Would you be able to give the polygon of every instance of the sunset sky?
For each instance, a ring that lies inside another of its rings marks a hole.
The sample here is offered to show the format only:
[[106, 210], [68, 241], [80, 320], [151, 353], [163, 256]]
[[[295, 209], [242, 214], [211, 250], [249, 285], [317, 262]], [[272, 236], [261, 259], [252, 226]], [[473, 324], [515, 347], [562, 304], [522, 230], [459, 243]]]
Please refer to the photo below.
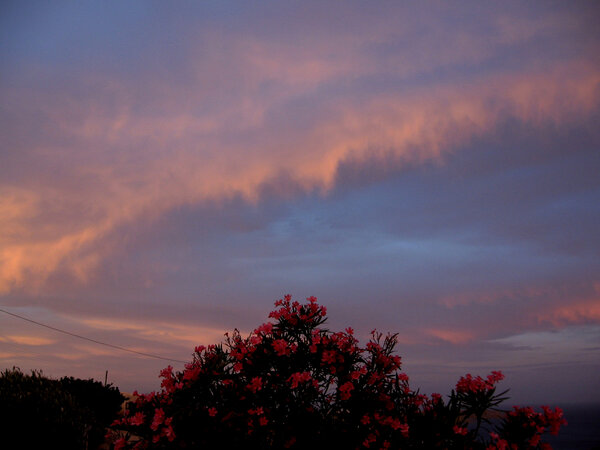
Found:
[[[0, 12], [0, 308], [59, 329], [118, 346], [186, 362], [196, 345], [221, 342], [223, 333], [237, 327], [245, 334], [266, 320], [275, 300], [289, 293], [298, 301], [314, 294], [328, 309], [331, 330], [352, 326], [363, 344], [372, 328], [399, 333], [398, 351], [414, 388], [447, 394], [461, 375], [503, 370], [513, 403], [600, 401], [600, 8], [596, 2], [320, 2], [151, 2], [3, 2]], [[0, 368], [42, 369], [47, 375], [105, 378], [125, 391], [158, 389], [158, 371], [170, 363], [94, 344], [0, 313]]]

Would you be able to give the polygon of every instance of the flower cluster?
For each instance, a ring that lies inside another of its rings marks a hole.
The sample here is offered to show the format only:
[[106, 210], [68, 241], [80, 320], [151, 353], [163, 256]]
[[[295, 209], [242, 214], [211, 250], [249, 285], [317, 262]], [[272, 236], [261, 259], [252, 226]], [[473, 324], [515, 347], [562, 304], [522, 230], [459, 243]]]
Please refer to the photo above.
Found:
[[512, 411], [509, 411], [503, 421], [502, 428], [502, 436], [492, 432], [492, 444], [486, 448], [489, 450], [499, 450], [517, 448], [540, 448], [547, 449], [551, 447], [541, 441], [542, 434], [549, 430], [551, 434], [557, 434], [561, 426], [567, 423], [563, 416], [563, 411], [559, 408], [552, 409], [547, 406], [542, 406], [542, 412], [536, 412], [530, 407], [521, 407], [515, 406]]
[[374, 330], [365, 347], [361, 347], [351, 328], [336, 333], [322, 327], [326, 319], [326, 309], [312, 296], [303, 305], [287, 296], [274, 304], [278, 308], [268, 316], [275, 321], [262, 324], [244, 339], [237, 329], [219, 345], [196, 347], [192, 361], [179, 373], [169, 366], [160, 373], [162, 391], [139, 396], [128, 407], [123, 417], [113, 424], [114, 448], [274, 448], [391, 448], [483, 448], [487, 445], [497, 448], [510, 440], [512, 427], [526, 419], [525, 428], [535, 423], [535, 433], [540, 434], [540, 426], [556, 429], [561, 424], [559, 414], [548, 410], [539, 416], [507, 415], [505, 427], [495, 435], [481, 436], [480, 427], [485, 410], [498, 404], [503, 398], [495, 392], [495, 384], [504, 378], [500, 372], [493, 372], [485, 379], [468, 375], [460, 379], [446, 403], [438, 393], [429, 397], [410, 389], [407, 376], [401, 372], [401, 360], [394, 352], [396, 335], [384, 336]]
[[472, 392], [477, 393], [493, 389], [496, 383], [504, 379], [504, 375], [498, 371], [494, 371], [484, 380], [481, 376], [474, 377], [470, 374], [460, 378], [456, 386], [456, 391], [459, 393], [465, 393]]

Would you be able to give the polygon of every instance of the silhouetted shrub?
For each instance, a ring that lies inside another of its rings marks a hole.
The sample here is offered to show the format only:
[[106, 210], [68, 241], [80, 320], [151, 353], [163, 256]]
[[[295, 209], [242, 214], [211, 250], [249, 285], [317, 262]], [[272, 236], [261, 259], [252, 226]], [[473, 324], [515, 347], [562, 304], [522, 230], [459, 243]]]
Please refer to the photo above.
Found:
[[7, 369], [0, 374], [0, 432], [2, 436], [2, 448], [15, 449], [38, 449], [49, 448], [74, 449], [97, 448], [103, 441], [105, 429], [116, 416], [124, 398], [117, 389], [91, 380], [79, 380], [72, 378], [56, 380], [45, 377], [41, 371], [32, 371], [30, 375], [23, 374], [19, 368]]
[[114, 420], [117, 416], [125, 399], [118, 389], [110, 384], [106, 385], [98, 381], [91, 379], [84, 380], [71, 377], [63, 377], [59, 381], [63, 389], [71, 394], [80, 406], [87, 409], [92, 412], [89, 425], [88, 438], [88, 444], [89, 448], [95, 448], [104, 442], [104, 437], [106, 433], [106, 429]]

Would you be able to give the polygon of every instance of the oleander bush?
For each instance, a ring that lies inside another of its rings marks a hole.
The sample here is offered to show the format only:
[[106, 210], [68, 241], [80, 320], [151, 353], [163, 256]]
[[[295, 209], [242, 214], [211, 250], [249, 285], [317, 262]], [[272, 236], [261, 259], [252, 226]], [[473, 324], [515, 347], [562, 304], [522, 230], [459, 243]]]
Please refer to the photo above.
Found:
[[303, 305], [287, 297], [275, 303], [277, 309], [268, 315], [274, 321], [262, 324], [244, 339], [236, 329], [222, 344], [196, 347], [191, 362], [179, 373], [170, 366], [161, 372], [161, 391], [140, 395], [129, 404], [124, 415], [113, 423], [112, 435], [114, 448], [157, 449], [181, 448], [208, 449], [349, 449], [362, 448], [385, 449], [476, 449], [545, 448], [540, 436], [546, 431], [557, 432], [564, 420], [559, 408], [538, 413], [530, 409], [517, 408], [500, 420], [491, 421], [486, 412], [498, 409], [507, 392], [496, 392], [496, 385], [504, 378], [501, 372], [493, 372], [484, 378], [467, 375], [461, 378], [446, 400], [440, 394], [424, 395], [410, 388], [408, 378], [401, 370], [401, 358], [394, 354], [396, 335], [386, 335], [373, 331], [369, 342], [362, 348], [350, 328], [338, 333], [323, 328], [327, 310], [312, 297]]
[[18, 368], [4, 370], [0, 375], [0, 432], [2, 436], [2, 448], [13, 449], [36, 449], [49, 448], [72, 449], [95, 449], [103, 443], [106, 429], [116, 417], [125, 398], [120, 394], [117, 388], [106, 386], [93, 380], [82, 380], [69, 377], [56, 380], [45, 377], [41, 371], [32, 371], [30, 375], [25, 374]]

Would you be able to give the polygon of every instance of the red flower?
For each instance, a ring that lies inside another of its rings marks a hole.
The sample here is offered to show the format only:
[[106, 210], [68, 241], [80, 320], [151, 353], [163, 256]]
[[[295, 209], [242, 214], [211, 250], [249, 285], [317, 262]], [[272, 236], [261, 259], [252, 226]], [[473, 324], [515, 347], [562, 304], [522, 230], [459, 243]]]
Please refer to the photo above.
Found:
[[284, 445], [284, 448], [289, 448], [295, 444], [296, 440], [296, 438], [292, 436]]
[[367, 438], [363, 441], [362, 445], [365, 447], [369, 448], [371, 443], [375, 442], [376, 440], [376, 436], [372, 433], [367, 436]]
[[335, 364], [337, 360], [337, 355], [335, 351], [329, 350], [325, 350], [323, 353], [322, 358], [322, 362], [325, 364]]
[[250, 390], [255, 393], [260, 390], [262, 389], [262, 378], [260, 377], [254, 377], [251, 381], [246, 387]]
[[151, 425], [151, 429], [155, 431], [157, 430], [159, 426], [163, 423], [165, 418], [165, 414], [162, 408], [156, 408], [155, 410], [155, 414]]
[[144, 423], [144, 414], [141, 412], [137, 412], [136, 414], [129, 419], [129, 423], [136, 426], [141, 425]]
[[504, 379], [504, 375], [499, 371], [492, 371], [491, 375], [488, 375], [486, 380], [478, 376], [474, 378], [470, 373], [465, 376], [460, 378], [456, 386], [456, 391], [459, 393], [466, 393], [471, 392], [475, 393], [493, 389], [496, 383]]
[[550, 427], [550, 434], [556, 435], [559, 430], [561, 425], [566, 425], [567, 423], [563, 416], [563, 412], [561, 408], [557, 408], [553, 411], [547, 406], [542, 406], [544, 413], [544, 420], [546, 425]]
[[127, 441], [126, 439], [122, 437], [117, 440], [114, 445], [114, 450], [120, 450], [126, 447]]
[[454, 425], [453, 430], [454, 433], [458, 435], [467, 435], [468, 431], [466, 428], [457, 426], [458, 425]]
[[390, 419], [389, 422], [390, 427], [395, 430], [398, 430], [402, 425], [399, 419], [395, 418], [394, 419]]
[[503, 439], [500, 439], [500, 438], [497, 433], [491, 432], [489, 436], [493, 439], [492, 440], [496, 441], [494, 445], [490, 445], [487, 450], [508, 450], [509, 446], [507, 441]]
[[165, 422], [165, 426], [163, 429], [161, 434], [167, 437], [167, 439], [171, 442], [176, 438], [175, 434], [171, 424], [172, 418], [168, 418]]
[[348, 400], [351, 396], [350, 392], [354, 389], [354, 384], [353, 386], [352, 382], [348, 381], [341, 386], [339, 387], [340, 397], [343, 400]]
[[[115, 443], [116, 448], [153, 448], [152, 442], [164, 447], [177, 440], [177, 446], [190, 446], [186, 439], [190, 431], [197, 432], [198, 444], [204, 447], [214, 438], [226, 442], [230, 433], [247, 432], [248, 446], [254, 448], [265, 438], [278, 441], [280, 431], [285, 433], [285, 440], [279, 443], [279, 448], [299, 446], [295, 438], [297, 424], [289, 423], [299, 414], [319, 416], [326, 411], [336, 411], [334, 429], [339, 425], [342, 432], [358, 431], [362, 436], [349, 447], [395, 448], [408, 443], [402, 437], [409, 438], [409, 423], [419, 423], [420, 419], [432, 420], [432, 429], [439, 429], [439, 436], [428, 436], [440, 443], [454, 441], [469, 447], [482, 447], [487, 436], [476, 436], [460, 425], [449, 428], [444, 424], [457, 423], [473, 405], [485, 406], [501, 396], [494, 393], [495, 385], [505, 377], [495, 370], [485, 377], [466, 375], [459, 380], [447, 405], [438, 393], [428, 397], [410, 389], [407, 376], [399, 371], [401, 359], [393, 354], [396, 337], [375, 332], [364, 348], [360, 348], [351, 328], [336, 333], [318, 327], [326, 311], [312, 298], [302, 305], [287, 296], [275, 304], [279, 309], [270, 315], [279, 321], [275, 324], [265, 322], [244, 339], [237, 329], [220, 346], [197, 347], [191, 363], [186, 364], [183, 371], [174, 373], [171, 366], [161, 371], [163, 389], [159, 393], [143, 394], [130, 404], [123, 419], [114, 423], [113, 439], [119, 438], [119, 426], [150, 426], [153, 432], [139, 441], [127, 442], [124, 437]], [[507, 427], [497, 426], [505, 439], [491, 434], [490, 449], [509, 449], [534, 446], [544, 448], [540, 438], [549, 428], [554, 434], [564, 422], [561, 410], [543, 407], [543, 414], [528, 408], [517, 408], [506, 415]], [[410, 430], [413, 442], [421, 442], [431, 431], [417, 427]], [[314, 429], [301, 431], [329, 438], [323, 424], [316, 423]], [[347, 409], [353, 394], [365, 399]], [[210, 431], [222, 433], [218, 436], [201, 437]], [[359, 431], [347, 429], [350, 423], [358, 424]], [[458, 401], [458, 409], [453, 411], [454, 399]], [[517, 437], [520, 427], [523, 437]], [[285, 404], [280, 410], [277, 402]]]
[[407, 424], [402, 424], [400, 427], [401, 434], [405, 437], [408, 437], [409, 435], [409, 425]]
[[288, 343], [283, 339], [279, 339], [272, 342], [273, 349], [274, 349], [278, 356], [283, 356], [288, 355], [290, 354], [290, 350], [288, 347]]
[[183, 379], [187, 381], [193, 381], [197, 379], [202, 371], [201, 367], [197, 366], [193, 367], [191, 367], [187, 368], [184, 372]]
[[299, 383], [304, 382], [310, 381], [311, 379], [311, 373], [306, 371], [302, 372], [297, 372], [293, 374], [288, 378], [288, 382], [292, 383], [291, 384], [291, 388], [294, 389], [298, 387]]
[[255, 334], [259, 334], [261, 333], [266, 334], [270, 334], [272, 331], [273, 327], [272, 323], [268, 322], [266, 323], [264, 323], [256, 329], [254, 330]]
[[490, 375], [487, 376], [487, 379], [488, 383], [492, 385], [500, 381], [502, 381], [505, 377], [502, 372], [498, 371], [492, 371]]

